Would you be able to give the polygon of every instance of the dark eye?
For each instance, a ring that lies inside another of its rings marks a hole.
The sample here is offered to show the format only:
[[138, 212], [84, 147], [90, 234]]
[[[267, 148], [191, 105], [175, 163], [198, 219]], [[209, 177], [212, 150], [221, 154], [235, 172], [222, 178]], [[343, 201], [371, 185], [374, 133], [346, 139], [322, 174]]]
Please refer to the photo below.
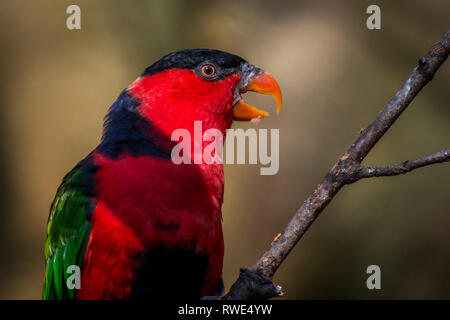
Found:
[[207, 65], [203, 65], [201, 69], [202, 74], [206, 77], [213, 77], [215, 75], [216, 71], [215, 67], [214, 66], [210, 64], [205, 64]]

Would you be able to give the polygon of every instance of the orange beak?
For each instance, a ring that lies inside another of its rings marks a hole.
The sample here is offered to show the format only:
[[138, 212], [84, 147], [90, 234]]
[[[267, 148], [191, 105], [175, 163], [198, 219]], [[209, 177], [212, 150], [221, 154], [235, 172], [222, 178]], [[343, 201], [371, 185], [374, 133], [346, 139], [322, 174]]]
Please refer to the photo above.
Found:
[[[281, 91], [277, 82], [272, 76], [265, 72], [261, 71], [251, 79], [245, 88], [241, 89], [241, 93], [244, 93], [248, 91], [252, 91], [268, 95], [272, 95], [275, 99], [277, 106], [277, 115], [281, 109], [282, 103], [282, 98]], [[241, 100], [236, 104], [233, 112], [233, 116], [234, 120], [243, 121], [258, 120], [270, 115], [266, 112], [258, 109], [252, 106]]]

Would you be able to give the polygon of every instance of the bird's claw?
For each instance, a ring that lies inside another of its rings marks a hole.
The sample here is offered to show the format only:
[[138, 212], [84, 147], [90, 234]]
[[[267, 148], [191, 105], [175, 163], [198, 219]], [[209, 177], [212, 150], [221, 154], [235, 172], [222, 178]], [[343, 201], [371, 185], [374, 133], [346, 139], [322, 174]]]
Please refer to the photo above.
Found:
[[224, 298], [219, 296], [205, 296], [200, 299], [201, 300], [224, 300]]
[[261, 300], [284, 296], [280, 285], [274, 285], [271, 280], [266, 278], [262, 276], [258, 273], [252, 270], [248, 269], [241, 269], [240, 274], [238, 279], [231, 288], [229, 293], [224, 296], [225, 299], [238, 300]]

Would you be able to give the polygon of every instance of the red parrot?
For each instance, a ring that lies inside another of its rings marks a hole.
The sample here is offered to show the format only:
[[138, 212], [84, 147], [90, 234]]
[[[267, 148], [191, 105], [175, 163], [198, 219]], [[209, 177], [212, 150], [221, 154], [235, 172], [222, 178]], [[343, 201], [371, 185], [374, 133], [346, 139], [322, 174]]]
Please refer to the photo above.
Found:
[[[172, 132], [177, 129], [186, 129], [194, 136], [194, 121], [202, 121], [203, 131], [211, 128], [218, 129], [224, 135], [234, 120], [246, 121], [256, 118], [264, 117], [268, 114], [245, 103], [240, 95], [248, 90], [273, 95], [277, 102], [277, 112], [281, 106], [281, 92], [275, 80], [267, 73], [235, 55], [220, 51], [207, 49], [189, 49], [168, 54], [149, 67], [129, 86], [124, 90], [110, 108], [105, 120], [103, 136], [99, 145], [64, 177], [51, 207], [48, 221], [45, 244], [46, 271], [42, 299], [121, 299], [144, 298], [200, 298], [204, 296], [220, 295], [223, 290], [222, 271], [224, 250], [221, 207], [223, 202], [224, 180], [222, 164], [176, 164], [171, 160]], [[70, 276], [68, 266], [79, 266], [81, 273], [80, 287], [70, 288], [67, 284]]]

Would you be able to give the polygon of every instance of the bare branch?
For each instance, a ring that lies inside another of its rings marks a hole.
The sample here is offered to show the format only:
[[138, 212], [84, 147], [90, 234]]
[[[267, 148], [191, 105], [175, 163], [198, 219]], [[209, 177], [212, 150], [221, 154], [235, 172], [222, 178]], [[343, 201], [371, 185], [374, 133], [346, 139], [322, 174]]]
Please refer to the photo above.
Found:
[[417, 159], [413, 160], [407, 160], [401, 163], [395, 165], [383, 167], [376, 166], [366, 167], [361, 167], [357, 175], [358, 179], [374, 177], [393, 176], [407, 173], [415, 169], [419, 168], [433, 164], [446, 162], [450, 162], [450, 150], [444, 150], [434, 154]]
[[[282, 232], [274, 238], [270, 246], [257, 262], [250, 268], [242, 269], [239, 278], [232, 286], [229, 293], [223, 297], [226, 299], [265, 299], [282, 295], [280, 288], [270, 284], [275, 272], [306, 231], [342, 187], [346, 185], [367, 177], [369, 168], [362, 168], [361, 163], [373, 147], [398, 118], [424, 86], [431, 80], [438, 69], [448, 57], [450, 49], [450, 27], [438, 42], [432, 46], [426, 55], [420, 58], [417, 65], [410, 74], [403, 85], [369, 125], [364, 129], [356, 140], [326, 175], [310, 196], [306, 199]], [[439, 162], [448, 161], [448, 151], [443, 152], [444, 161], [434, 161], [432, 156], [440, 157], [435, 155], [415, 160], [410, 163], [405, 163], [391, 167], [375, 169], [387, 173], [397, 170], [407, 172], [419, 167]], [[401, 167], [409, 170], [404, 171]]]

